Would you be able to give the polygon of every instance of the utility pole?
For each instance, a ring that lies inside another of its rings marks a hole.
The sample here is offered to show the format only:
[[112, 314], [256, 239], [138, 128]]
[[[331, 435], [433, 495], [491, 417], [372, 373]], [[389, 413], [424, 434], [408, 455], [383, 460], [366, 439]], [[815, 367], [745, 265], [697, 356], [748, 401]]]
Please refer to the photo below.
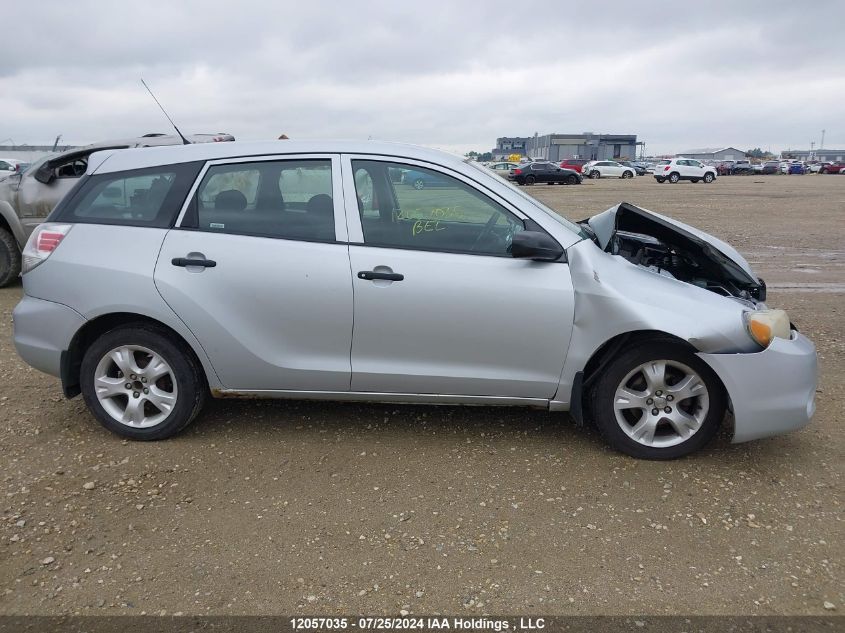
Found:
[[824, 139], [826, 130], [823, 129], [821, 132], [821, 139], [820, 146], [820, 150], [822, 150], [824, 145]]
[[61, 140], [62, 136], [60, 133], [56, 138], [53, 145], [52, 150], [54, 152], [56, 151], [60, 140]]
[[814, 160], [815, 158], [814, 149], [815, 143], [816, 142], [812, 141], [810, 143], [810, 150], [811, 148], [810, 155], [810, 160]]

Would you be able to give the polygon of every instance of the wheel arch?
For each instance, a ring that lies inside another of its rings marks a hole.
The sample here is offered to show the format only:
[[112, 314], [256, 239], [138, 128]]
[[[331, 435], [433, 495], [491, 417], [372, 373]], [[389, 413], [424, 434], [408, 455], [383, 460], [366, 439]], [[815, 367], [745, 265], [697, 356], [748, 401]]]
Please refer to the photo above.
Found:
[[101, 315], [86, 322], [73, 336], [67, 350], [61, 353], [61, 378], [64, 395], [70, 399], [80, 394], [80, 373], [82, 361], [85, 352], [96, 339], [103, 334], [118, 327], [133, 324], [147, 325], [162, 331], [185, 349], [200, 368], [207, 386], [216, 381], [216, 376], [206, 359], [204, 353], [199, 353], [189, 341], [172, 327], [150, 316], [129, 312], [114, 312]]
[[[624, 349], [642, 343], [663, 341], [683, 346], [695, 355], [701, 351], [687, 340], [676, 335], [664, 331], [643, 329], [616, 334], [603, 342], [595, 349], [573, 381], [570, 397], [570, 412], [578, 423], [583, 423], [590, 389], [596, 379], [618, 353]], [[718, 371], [713, 372], [723, 392], [727, 395], [727, 388]]]
[[12, 234], [18, 244], [19, 248], [23, 249], [26, 239], [23, 228], [17, 215], [9, 203], [5, 201], [0, 201], [0, 228], [7, 230]]

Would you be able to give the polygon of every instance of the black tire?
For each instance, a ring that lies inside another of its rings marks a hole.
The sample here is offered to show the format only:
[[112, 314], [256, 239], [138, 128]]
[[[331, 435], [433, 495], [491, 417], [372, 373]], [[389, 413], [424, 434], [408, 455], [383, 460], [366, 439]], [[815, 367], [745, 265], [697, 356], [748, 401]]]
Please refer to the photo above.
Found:
[[425, 186], [425, 182], [421, 179], [417, 178], [412, 184], [413, 188], [417, 190], [423, 190]]
[[[635, 458], [659, 460], [675, 459], [689, 454], [701, 448], [709, 442], [718, 431], [725, 414], [726, 400], [721, 382], [711, 368], [686, 345], [670, 339], [651, 339], [634, 344], [615, 357], [595, 382], [587, 397], [590, 412], [599, 430], [611, 447]], [[646, 446], [626, 435], [617, 419], [614, 404], [617, 389], [628, 374], [640, 365], [653, 360], [666, 360], [681, 363], [696, 372], [706, 387], [709, 404], [709, 408], [699, 428], [691, 437], [673, 446], [661, 447]]]
[[570, 185], [575, 185], [579, 184], [579, 180], [577, 176], [573, 174], [570, 174], [567, 178], [565, 182], [565, 184]]
[[7, 230], [0, 228], [0, 287], [4, 287], [9, 285], [17, 279], [21, 271], [21, 253], [17, 243], [13, 235]]
[[525, 178], [525, 184], [528, 185], [532, 185], [536, 182], [536, 178], [532, 175], [530, 175]]
[[592, 179], [598, 179], [602, 176], [598, 170], [594, 170], [590, 172], [589, 177]]
[[714, 175], [709, 172], [704, 175], [704, 183], [708, 184], [712, 183], [714, 179]]
[[628, 179], [633, 178], [633, 172], [629, 171], [624, 171], [622, 175], [623, 180], [624, 179]]
[[664, 183], [666, 179], [661, 177], [656, 177], [655, 179], [657, 183], [662, 184]]
[[[82, 394], [87, 407], [104, 427], [118, 435], [135, 440], [159, 440], [173, 436], [186, 427], [196, 416], [204, 405], [208, 392], [204, 374], [196, 358], [183, 342], [176, 340], [163, 329], [144, 323], [135, 323], [121, 326], [102, 335], [91, 344], [85, 352], [81, 365], [80, 382]], [[144, 347], [158, 354], [172, 369], [178, 391], [176, 404], [165, 419], [154, 426], [143, 428], [131, 427], [116, 420], [103, 408], [94, 390], [95, 371], [101, 359], [112, 350], [125, 345], [135, 345]]]
[[680, 179], [680, 175], [676, 172], [672, 172], [669, 176], [668, 179], [670, 183], [674, 184], [678, 183]]

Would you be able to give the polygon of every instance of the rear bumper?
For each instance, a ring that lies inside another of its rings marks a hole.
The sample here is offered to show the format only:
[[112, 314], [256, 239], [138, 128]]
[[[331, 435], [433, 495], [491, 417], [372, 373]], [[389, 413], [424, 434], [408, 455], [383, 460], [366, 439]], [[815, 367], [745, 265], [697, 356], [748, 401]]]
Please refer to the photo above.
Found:
[[732, 404], [735, 420], [735, 426], [733, 442], [737, 443], [775, 435], [798, 429], [808, 424], [815, 410], [815, 393], [817, 382], [817, 360], [815, 348], [811, 340], [793, 330], [791, 340], [775, 338], [768, 348], [756, 353], [722, 354], [698, 354], [719, 376], [726, 388]]
[[14, 343], [18, 353], [25, 362], [38, 370], [57, 377], [61, 376], [62, 354], [68, 347], [74, 335], [85, 322], [84, 317], [73, 309], [61, 304], [24, 295], [13, 311]]

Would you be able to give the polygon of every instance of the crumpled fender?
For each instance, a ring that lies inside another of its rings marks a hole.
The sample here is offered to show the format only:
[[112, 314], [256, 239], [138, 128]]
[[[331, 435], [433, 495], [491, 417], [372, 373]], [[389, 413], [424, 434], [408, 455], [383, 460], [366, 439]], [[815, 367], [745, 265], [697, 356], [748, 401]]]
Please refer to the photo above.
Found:
[[592, 241], [584, 240], [568, 248], [567, 253], [575, 296], [575, 307], [572, 338], [555, 400], [555, 409], [568, 406], [575, 375], [582, 371], [593, 354], [606, 342], [620, 334], [641, 331], [658, 331], [672, 335], [688, 342], [699, 352], [714, 353], [747, 352], [759, 349], [745, 331], [742, 314], [749, 309], [740, 302], [684, 282], [655, 273], [633, 264], [623, 258], [603, 252]]

